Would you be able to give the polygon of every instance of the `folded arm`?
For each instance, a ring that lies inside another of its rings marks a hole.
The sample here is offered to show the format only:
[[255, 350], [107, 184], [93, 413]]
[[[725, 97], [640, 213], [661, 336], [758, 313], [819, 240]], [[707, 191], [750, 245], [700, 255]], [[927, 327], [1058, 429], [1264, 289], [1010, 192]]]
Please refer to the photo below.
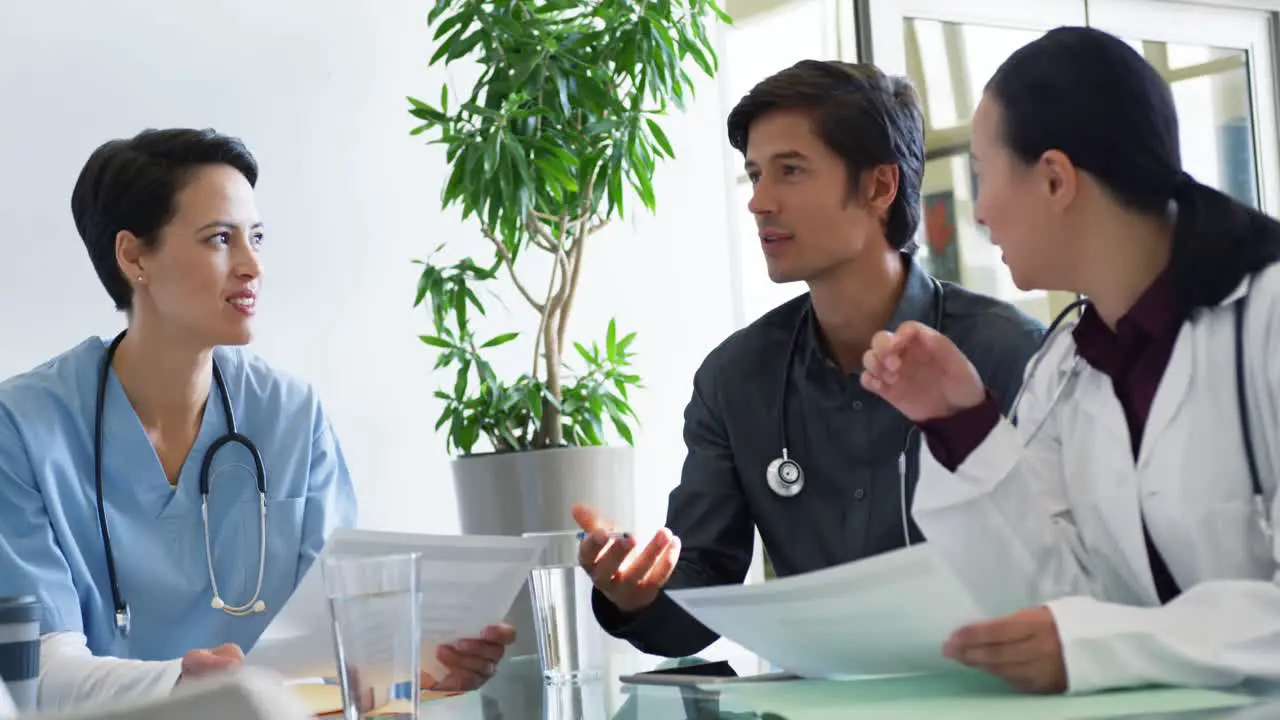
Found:
[[160, 661], [144, 661], [94, 656], [87, 647], [85, 636], [77, 632], [56, 632], [43, 635], [41, 639], [41, 657], [38, 696], [38, 703], [42, 712], [64, 712], [103, 703], [164, 697], [170, 694], [180, 679], [182, 660]]

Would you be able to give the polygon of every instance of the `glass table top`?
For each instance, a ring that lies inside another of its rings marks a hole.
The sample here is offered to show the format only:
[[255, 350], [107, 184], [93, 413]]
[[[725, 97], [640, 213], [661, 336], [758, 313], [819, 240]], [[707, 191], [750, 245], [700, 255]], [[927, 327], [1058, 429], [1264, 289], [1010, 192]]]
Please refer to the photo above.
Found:
[[1237, 707], [1211, 707], [1215, 694], [1196, 690], [1172, 690], [1063, 698], [1040, 698], [1007, 693], [996, 687], [993, 693], [953, 693], [954, 681], [928, 679], [907, 681], [885, 680], [830, 683], [799, 681], [723, 685], [719, 690], [624, 684], [617, 679], [622, 675], [656, 669], [664, 660], [633, 651], [614, 653], [604, 678], [575, 685], [549, 686], [543, 682], [536, 656], [513, 657], [503, 662], [494, 678], [481, 691], [423, 703], [420, 717], [435, 720], [806, 720], [810, 718], [946, 718], [950, 720], [1008, 718], [1031, 720], [1039, 718], [1142, 718], [1146, 720], [1250, 720], [1280, 717], [1280, 696], [1267, 693], [1267, 699], [1254, 694]]

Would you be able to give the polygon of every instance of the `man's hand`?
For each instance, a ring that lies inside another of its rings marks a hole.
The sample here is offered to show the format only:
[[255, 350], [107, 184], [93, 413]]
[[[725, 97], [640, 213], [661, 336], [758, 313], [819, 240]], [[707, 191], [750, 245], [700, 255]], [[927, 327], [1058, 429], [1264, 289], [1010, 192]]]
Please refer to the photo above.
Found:
[[1067, 691], [1068, 683], [1060, 637], [1051, 610], [1042, 606], [1020, 611], [1002, 618], [970, 625], [957, 630], [943, 647], [944, 654], [949, 658], [1000, 677], [1022, 691], [1040, 693], [1061, 693]]
[[659, 530], [645, 547], [637, 552], [634, 537], [614, 538], [609, 536], [611, 528], [600, 519], [592, 509], [582, 505], [575, 505], [572, 510], [574, 519], [588, 536], [579, 545], [579, 564], [592, 579], [594, 585], [616, 606], [625, 613], [638, 612], [653, 603], [673, 572], [679, 557], [681, 541], [665, 528]]
[[494, 675], [507, 647], [516, 641], [515, 628], [506, 624], [487, 626], [480, 637], [464, 639], [438, 647], [437, 658], [448, 669], [448, 674], [438, 681], [427, 673], [423, 673], [422, 686], [426, 689], [445, 692], [469, 691], [479, 688]]
[[241, 666], [244, 656], [243, 652], [239, 646], [231, 642], [211, 650], [205, 649], [194, 650], [186, 654], [182, 660], [180, 682], [197, 679], [222, 672], [235, 669]]

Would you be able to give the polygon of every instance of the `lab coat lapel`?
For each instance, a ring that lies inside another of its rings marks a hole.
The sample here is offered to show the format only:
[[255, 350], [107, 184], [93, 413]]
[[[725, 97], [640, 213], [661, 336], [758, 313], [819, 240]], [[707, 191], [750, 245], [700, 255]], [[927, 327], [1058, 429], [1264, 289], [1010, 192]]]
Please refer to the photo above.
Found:
[[[1110, 379], [1104, 374], [1095, 370], [1090, 367], [1088, 371], [1082, 372], [1078, 381], [1080, 386], [1078, 391], [1082, 397], [1096, 397], [1097, 401], [1083, 404], [1083, 409], [1093, 420], [1096, 428], [1108, 434], [1123, 437], [1127, 445], [1129, 438], [1128, 426], [1124, 416], [1123, 409], [1115, 395]], [[1066, 382], [1065, 373], [1060, 373], [1058, 388]], [[1055, 405], [1071, 401], [1060, 397]], [[1068, 395], [1073, 392], [1069, 388], [1063, 393]]]
[[1154, 448], [1161, 447], [1160, 438], [1168, 429], [1188, 395], [1192, 374], [1195, 369], [1194, 354], [1194, 331], [1190, 323], [1184, 323], [1180, 331], [1171, 356], [1152, 403], [1140, 446], [1137, 467], [1140, 472], [1148, 465]]
[[1149, 571], [1142, 522], [1138, 476], [1133, 458], [1127, 422], [1110, 380], [1105, 374], [1090, 368], [1081, 375], [1079, 390], [1071, 408], [1082, 415], [1073, 425], [1079, 440], [1066, 443], [1071, 446], [1088, 447], [1091, 451], [1068, 461], [1072, 480], [1084, 486], [1076, 492], [1086, 503], [1094, 506], [1103, 519], [1099, 526], [1113, 537], [1110, 545], [1099, 543], [1095, 552], [1111, 555], [1111, 564], [1117, 572], [1126, 574], [1143, 595], [1155, 601], [1154, 584]]

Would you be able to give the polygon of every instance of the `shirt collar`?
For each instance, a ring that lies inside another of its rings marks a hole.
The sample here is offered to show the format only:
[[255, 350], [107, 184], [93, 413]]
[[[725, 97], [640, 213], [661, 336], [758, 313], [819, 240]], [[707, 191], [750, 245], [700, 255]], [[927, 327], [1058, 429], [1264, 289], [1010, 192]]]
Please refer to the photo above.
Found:
[[1091, 304], [1087, 309], [1072, 332], [1080, 355], [1095, 368], [1107, 373], [1116, 367], [1124, 348], [1133, 347], [1134, 343], [1147, 343], [1175, 333], [1183, 321], [1170, 272], [1165, 271], [1143, 292], [1128, 312], [1117, 321], [1115, 333], [1108, 328]]

